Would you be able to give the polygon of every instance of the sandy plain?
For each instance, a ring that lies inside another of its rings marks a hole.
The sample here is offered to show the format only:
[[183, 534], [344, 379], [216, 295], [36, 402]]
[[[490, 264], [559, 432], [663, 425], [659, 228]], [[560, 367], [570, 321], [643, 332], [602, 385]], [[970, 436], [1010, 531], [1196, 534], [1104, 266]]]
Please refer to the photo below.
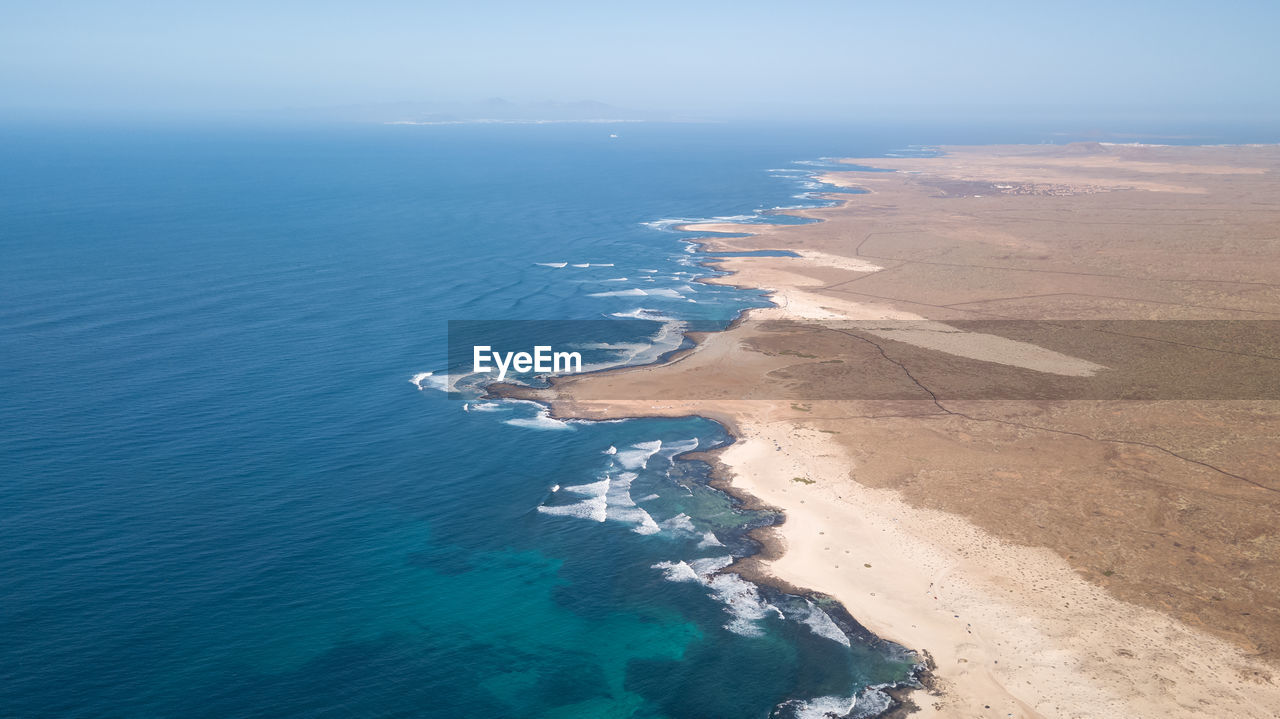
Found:
[[867, 193], [832, 195], [838, 206], [792, 213], [823, 221], [804, 225], [695, 225], [707, 251], [790, 250], [798, 257], [734, 257], [717, 263], [732, 274], [709, 281], [768, 289], [777, 307], [752, 311], [729, 331], [697, 336], [698, 346], [663, 364], [560, 379], [529, 397], [550, 402], [556, 415], [592, 418], [699, 414], [724, 422], [739, 441], [714, 456], [733, 491], [783, 509], [787, 518], [773, 539], [784, 549], [737, 569], [831, 595], [874, 633], [931, 656], [933, 686], [910, 697], [921, 717], [1280, 717], [1280, 330], [1280, 147], [1176, 147], [1090, 144], [1062, 146], [949, 147], [939, 158], [848, 159], [850, 170], [828, 173], [825, 181]]

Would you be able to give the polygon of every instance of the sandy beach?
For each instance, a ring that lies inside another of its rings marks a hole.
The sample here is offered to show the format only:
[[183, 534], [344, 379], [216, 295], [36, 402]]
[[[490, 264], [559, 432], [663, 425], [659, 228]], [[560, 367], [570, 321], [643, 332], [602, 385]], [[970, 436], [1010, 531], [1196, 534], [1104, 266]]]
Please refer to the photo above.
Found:
[[[910, 695], [921, 717], [1274, 717], [1280, 707], [1280, 403], [1270, 394], [1280, 363], [1275, 337], [1250, 324], [1280, 319], [1280, 148], [1086, 145], [947, 148], [941, 157], [848, 160], [895, 172], [833, 171], [824, 180], [867, 193], [835, 196], [836, 207], [794, 212], [824, 222], [804, 225], [694, 225], [706, 250], [792, 250], [798, 257], [733, 257], [717, 263], [734, 274], [709, 281], [768, 289], [777, 307], [753, 311], [729, 331], [698, 337], [698, 348], [665, 364], [566, 378], [528, 396], [550, 402], [557, 416], [704, 415], [725, 423], [739, 441], [717, 455], [733, 491], [783, 509], [787, 518], [775, 535], [784, 552], [744, 572], [766, 572], [780, 582], [830, 594], [874, 633], [932, 657], [934, 688]], [[1059, 331], [1018, 335], [1001, 329], [1013, 321], [1212, 321], [1178, 325], [1178, 337], [1130, 334], [1122, 345], [1087, 338], [1128, 332], [1089, 324], [1071, 343]], [[1231, 391], [1209, 382], [1190, 397], [1177, 397], [1178, 378], [1215, 375], [1236, 380]], [[868, 320], [909, 323], [838, 337], [823, 322]], [[1049, 394], [1006, 397], [990, 387], [1049, 388]]]

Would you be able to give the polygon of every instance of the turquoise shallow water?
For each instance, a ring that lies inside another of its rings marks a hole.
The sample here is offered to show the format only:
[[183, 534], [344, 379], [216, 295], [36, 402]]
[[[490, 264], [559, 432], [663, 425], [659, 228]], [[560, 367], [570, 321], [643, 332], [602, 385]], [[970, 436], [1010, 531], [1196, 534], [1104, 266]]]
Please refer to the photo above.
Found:
[[[564, 424], [546, 420], [536, 406], [508, 402], [470, 412], [409, 378], [446, 365], [448, 319], [593, 319], [636, 314], [722, 323], [762, 301], [757, 293], [688, 283], [700, 270], [670, 227], [679, 218], [753, 216], [758, 210], [805, 203], [806, 161], [828, 155], [882, 154], [918, 140], [899, 132], [657, 125], [229, 130], [6, 130], [0, 142], [0, 389], [7, 405], [0, 417], [0, 570], [7, 581], [0, 612], [0, 714], [7, 716], [720, 717], [787, 716], [850, 700], [864, 686], [906, 678], [910, 662], [895, 648], [837, 628], [841, 612], [713, 573], [729, 556], [753, 551], [745, 531], [777, 518], [743, 511], [705, 485], [705, 468], [674, 453], [729, 441], [719, 426], [700, 418]], [[666, 289], [671, 293], [610, 294], [612, 287]]]

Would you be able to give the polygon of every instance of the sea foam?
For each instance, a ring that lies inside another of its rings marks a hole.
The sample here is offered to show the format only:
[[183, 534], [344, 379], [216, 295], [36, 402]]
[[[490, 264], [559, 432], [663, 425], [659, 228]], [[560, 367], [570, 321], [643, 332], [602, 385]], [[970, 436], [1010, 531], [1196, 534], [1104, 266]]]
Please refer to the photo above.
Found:
[[670, 462], [674, 463], [674, 457], [683, 453], [695, 450], [699, 445], [699, 441], [697, 437], [687, 440], [664, 443], [658, 453]]
[[634, 532], [645, 535], [656, 534], [662, 530], [649, 513], [637, 505], [631, 495], [631, 485], [638, 475], [633, 472], [623, 472], [613, 477], [607, 477], [589, 484], [558, 488], [559, 492], [581, 495], [588, 498], [575, 503], [564, 505], [539, 505], [538, 511], [545, 514], [576, 517], [600, 522], [613, 521], [631, 525]]
[[651, 566], [662, 571], [668, 580], [677, 582], [696, 581], [708, 589], [711, 595], [725, 605], [725, 611], [733, 617], [724, 625], [727, 630], [745, 636], [758, 636], [763, 633], [757, 622], [772, 613], [781, 617], [781, 612], [762, 598], [756, 585], [735, 574], [719, 573], [735, 561], [732, 556], [726, 555], [679, 562], [660, 562]]
[[623, 467], [627, 469], [639, 469], [645, 467], [651, 457], [661, 449], [663, 443], [659, 440], [634, 444], [629, 449], [617, 451], [614, 459]]
[[558, 491], [585, 496], [588, 498], [574, 504], [550, 506], [546, 505], [541, 505], [537, 508], [539, 512], [552, 515], [576, 517], [601, 522], [607, 521], [607, 496], [610, 486], [610, 481], [607, 477], [593, 483], [562, 488]]
[[850, 639], [828, 614], [810, 600], [806, 600], [807, 614], [800, 620], [808, 626], [814, 634], [842, 644], [847, 647], [851, 647]]
[[780, 705], [771, 716], [791, 717], [795, 719], [828, 719], [832, 717], [849, 717], [853, 719], [867, 719], [881, 715], [892, 706], [893, 700], [883, 689], [889, 685], [877, 685], [866, 688], [861, 694], [850, 697], [826, 696], [805, 700], [790, 700]]
[[449, 391], [449, 377], [446, 375], [437, 375], [433, 372], [428, 371], [414, 374], [409, 381], [420, 390], [429, 389], [427, 388], [443, 391]]
[[657, 534], [661, 529], [649, 513], [636, 505], [630, 494], [631, 483], [638, 476], [632, 472], [623, 472], [610, 482], [606, 496], [607, 500], [607, 518], [613, 520], [634, 525], [633, 531], [640, 534]]
[[596, 297], [615, 297], [638, 296], [647, 296], [649, 293], [642, 289], [636, 288], [631, 289], [599, 292], [595, 293], [591, 293], [587, 296]]
[[702, 540], [697, 544], [698, 548], [703, 549], [713, 547], [723, 547], [724, 545], [712, 531], [708, 531], [704, 533]]
[[682, 512], [662, 522], [661, 525], [663, 529], [673, 532], [696, 533], [696, 529], [691, 518], [688, 514]]
[[503, 423], [513, 426], [542, 430], [568, 430], [573, 429], [572, 425], [568, 422], [551, 417], [548, 408], [534, 403], [539, 409], [533, 417], [506, 419]]

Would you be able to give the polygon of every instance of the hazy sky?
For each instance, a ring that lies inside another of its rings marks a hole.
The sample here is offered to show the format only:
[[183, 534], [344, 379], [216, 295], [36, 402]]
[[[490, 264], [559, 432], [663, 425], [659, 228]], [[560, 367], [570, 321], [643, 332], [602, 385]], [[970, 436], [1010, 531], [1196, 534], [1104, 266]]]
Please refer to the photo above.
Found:
[[883, 1], [737, 2], [470, 2], [279, 0], [205, 2], [120, 0], [6, 0], [0, 13], [0, 108], [10, 111], [65, 111], [154, 114], [232, 112], [414, 100], [596, 100], [620, 106], [717, 117], [799, 114], [832, 117], [902, 113], [1103, 113], [1265, 118], [1280, 115], [1280, 2], [982, 2]]

